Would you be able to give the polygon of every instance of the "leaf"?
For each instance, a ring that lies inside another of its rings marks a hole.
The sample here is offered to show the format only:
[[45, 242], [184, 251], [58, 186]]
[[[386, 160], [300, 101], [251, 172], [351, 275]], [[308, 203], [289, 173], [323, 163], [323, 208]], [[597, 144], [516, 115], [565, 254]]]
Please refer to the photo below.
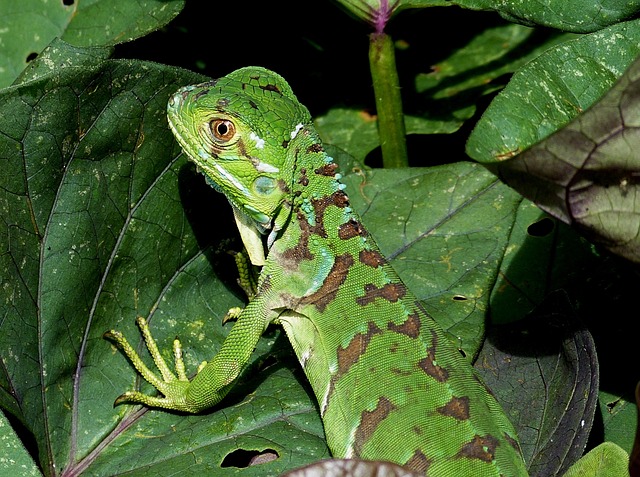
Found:
[[[581, 456], [588, 439], [597, 405], [597, 393], [599, 381], [598, 364], [593, 340], [590, 334], [577, 319], [565, 293], [556, 292], [531, 314], [528, 320], [514, 325], [495, 327], [489, 335], [475, 365], [482, 375], [486, 383], [503, 405], [518, 433], [525, 458], [531, 476], [562, 475], [564, 471]], [[504, 383], [512, 383], [513, 387], [506, 387]]]
[[447, 131], [424, 131], [424, 133], [432, 133], [453, 132], [475, 113], [478, 100], [483, 96], [502, 88], [502, 84], [498, 81], [501, 76], [511, 73], [539, 55], [548, 48], [571, 39], [575, 35], [563, 34], [546, 34], [534, 29], [514, 24], [505, 24], [482, 29], [465, 44], [452, 52], [449, 56], [430, 67], [431, 72], [418, 74], [415, 80], [416, 89], [421, 102], [420, 106], [423, 111], [421, 117], [432, 122], [439, 118], [457, 126]]
[[470, 163], [458, 163], [450, 165], [425, 169], [379, 170], [362, 171], [345, 178], [352, 203], [375, 238], [381, 250], [407, 285], [425, 304], [426, 308], [470, 358], [476, 355], [483, 339], [488, 301], [521, 198], [481, 167]]
[[520, 69], [513, 77], [507, 86], [491, 103], [469, 137], [466, 148], [467, 154], [475, 160], [487, 164], [504, 161], [525, 150], [567, 124], [596, 102], [615, 82], [640, 53], [640, 19], [611, 27], [594, 34], [586, 35], [572, 41], [565, 42], [547, 51]]
[[4, 59], [0, 72], [0, 87], [8, 86], [34, 57], [42, 51], [56, 36], [76, 46], [97, 46], [112, 45], [138, 38], [168, 23], [180, 12], [184, 5], [184, 0], [146, 0], [133, 2], [128, 0], [104, 0], [65, 2], [60, 1], [22, 0], [18, 2], [11, 0], [0, 0], [0, 11], [2, 12], [3, 26], [0, 30], [0, 57]]
[[[289, 343], [273, 347], [279, 333], [268, 332], [257, 351], [253, 369], [263, 369], [259, 381], [240, 382], [223, 412], [199, 416], [183, 416], [111, 405], [118, 395], [136, 384], [135, 374], [126, 359], [101, 337], [105, 330], [116, 327], [132, 339], [140, 336], [133, 325], [136, 314], [150, 316], [153, 330], [165, 352], [176, 333], [184, 340], [188, 369], [192, 370], [215, 351], [229, 329], [220, 322], [228, 308], [241, 304], [232, 277], [220, 278], [211, 269], [229, 269], [233, 259], [215, 250], [233, 234], [232, 216], [223, 197], [210, 189], [180, 153], [164, 119], [168, 97], [182, 85], [203, 80], [200, 76], [152, 63], [107, 60], [79, 54], [87, 63], [52, 70], [0, 93], [0, 148], [3, 159], [0, 199], [2, 213], [0, 274], [2, 281], [0, 348], [2, 355], [2, 407], [11, 410], [33, 435], [40, 451], [38, 463], [47, 475], [72, 474], [87, 470], [99, 476], [149, 468], [179, 471], [193, 467], [195, 458], [201, 467], [220, 466], [227, 455], [239, 450], [274, 450], [281, 458], [270, 467], [274, 473], [327, 455], [321, 424], [309, 391], [281, 361], [291, 363]], [[263, 355], [268, 348], [273, 356], [267, 360]], [[37, 61], [48, 62], [46, 52]]]
[[571, 467], [562, 477], [622, 477], [629, 476], [628, 462], [629, 458], [628, 454], [621, 448], [615, 444], [610, 442], [605, 442], [593, 449], [582, 459]]
[[[363, 162], [368, 154], [381, 145], [377, 129], [378, 125], [376, 117], [364, 111], [341, 108], [333, 108], [326, 114], [315, 119], [315, 124], [323, 141], [334, 146], [339, 147], [351, 155], [358, 161]], [[405, 116], [406, 130], [407, 134], [433, 134], [454, 132], [461, 123], [457, 121], [430, 120], [413, 116]]]
[[517, 0], [496, 2], [492, 0], [455, 0], [451, 2], [467, 8], [497, 11], [501, 16], [510, 21], [522, 23], [528, 25], [539, 25], [567, 31], [582, 33], [595, 31], [611, 25], [618, 22], [633, 18], [640, 10], [640, 6], [635, 2], [623, 2], [616, 0], [601, 0], [597, 2], [590, 0], [549, 0], [542, 2], [535, 0]]
[[574, 225], [592, 241], [636, 263], [640, 262], [640, 203], [637, 198], [638, 180], [640, 176], [640, 162], [635, 151], [640, 147], [637, 131], [639, 124], [637, 110], [640, 106], [640, 61], [637, 61], [601, 101], [564, 128], [512, 160], [497, 164], [493, 167], [504, 181], [538, 204], [543, 209], [567, 223]]
[[[634, 156], [635, 132], [635, 83], [638, 69], [632, 67], [618, 85], [588, 111], [576, 117], [576, 113], [590, 107], [604, 92], [613, 77], [608, 73], [595, 80], [592, 76], [598, 69], [574, 70], [575, 75], [565, 71], [565, 80], [556, 77], [533, 88], [531, 82], [555, 70], [563, 56], [565, 63], [574, 59], [584, 61], [586, 56], [576, 56], [583, 48], [577, 48], [580, 39], [569, 48], [559, 47], [545, 55], [521, 72], [492, 104], [474, 130], [467, 145], [468, 154], [483, 162], [506, 182], [546, 211], [564, 221], [577, 227], [587, 238], [632, 261], [640, 262], [638, 230], [640, 225], [634, 191], [639, 168]], [[589, 37], [588, 47], [593, 47], [595, 36], [605, 35], [597, 43], [609, 38], [619, 45], [632, 37], [636, 38], [626, 54], [615, 60], [607, 59], [602, 65], [605, 71], [615, 72], [635, 55], [639, 55], [640, 23], [632, 22]], [[573, 122], [551, 136], [546, 136], [573, 118]], [[511, 160], [503, 160], [527, 148], [530, 148]], [[590, 84], [585, 83], [582, 77], [590, 77]], [[596, 58], [592, 49], [591, 58]], [[562, 109], [563, 104], [571, 105]]]
[[621, 396], [613, 393], [602, 390], [599, 395], [599, 403], [604, 429], [604, 440], [614, 442], [627, 449], [632, 449], [635, 437], [638, 433], [637, 427], [629, 424], [638, 421], [638, 408], [632, 397], [625, 394]]
[[18, 436], [14, 431], [9, 421], [4, 414], [0, 411], [0, 441], [2, 448], [0, 452], [0, 472], [4, 475], [17, 475], [25, 477], [33, 476], [34, 477], [42, 475], [33, 460], [24, 447]]

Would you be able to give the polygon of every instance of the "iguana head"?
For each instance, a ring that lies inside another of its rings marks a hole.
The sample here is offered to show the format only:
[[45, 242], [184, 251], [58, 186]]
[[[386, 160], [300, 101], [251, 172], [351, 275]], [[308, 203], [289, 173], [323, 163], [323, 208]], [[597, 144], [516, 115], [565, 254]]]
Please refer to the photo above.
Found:
[[215, 188], [224, 193], [235, 208], [250, 217], [262, 232], [270, 228], [272, 219], [291, 190], [295, 157], [288, 147], [301, 128], [311, 122], [308, 110], [300, 104], [284, 79], [275, 73], [260, 67], [249, 67], [237, 70], [220, 79], [179, 89], [169, 100], [168, 109], [169, 124], [183, 149]]

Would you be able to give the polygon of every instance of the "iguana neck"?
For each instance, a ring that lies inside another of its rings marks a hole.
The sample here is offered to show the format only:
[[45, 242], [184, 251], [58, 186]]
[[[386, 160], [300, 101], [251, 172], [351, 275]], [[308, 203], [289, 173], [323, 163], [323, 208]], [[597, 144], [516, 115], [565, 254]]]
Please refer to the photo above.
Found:
[[[351, 221], [355, 220], [347, 196], [344, 192], [345, 185], [340, 182], [341, 176], [338, 172], [338, 166], [324, 150], [320, 138], [312, 125], [305, 125], [296, 137], [288, 146], [288, 152], [291, 156], [291, 161], [286, 161], [294, 167], [290, 186], [291, 192], [284, 205], [283, 210], [276, 219], [276, 223], [282, 220], [280, 215], [285, 214], [288, 220], [301, 222], [307, 225], [301, 225], [301, 236], [295, 239], [302, 241], [294, 245], [299, 249], [307, 250], [296, 258], [312, 260], [313, 245], [308, 243], [309, 239], [316, 236], [324, 241], [329, 239], [328, 243], [338, 243], [338, 235], [346, 233], [344, 229]], [[325, 224], [332, 224], [330, 231]]]

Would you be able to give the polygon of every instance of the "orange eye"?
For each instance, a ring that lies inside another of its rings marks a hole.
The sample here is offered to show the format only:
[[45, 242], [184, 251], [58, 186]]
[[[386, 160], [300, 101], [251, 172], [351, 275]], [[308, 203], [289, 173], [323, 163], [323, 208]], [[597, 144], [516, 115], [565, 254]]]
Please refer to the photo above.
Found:
[[226, 142], [230, 140], [234, 137], [236, 130], [235, 125], [230, 120], [222, 119], [215, 119], [210, 122], [210, 128], [214, 138], [220, 141]]

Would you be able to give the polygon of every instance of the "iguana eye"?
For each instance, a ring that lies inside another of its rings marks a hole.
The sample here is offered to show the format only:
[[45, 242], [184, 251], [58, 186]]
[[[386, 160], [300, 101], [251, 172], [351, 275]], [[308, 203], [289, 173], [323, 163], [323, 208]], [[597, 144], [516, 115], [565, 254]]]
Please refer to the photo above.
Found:
[[214, 138], [220, 141], [226, 142], [230, 140], [234, 137], [236, 130], [235, 126], [232, 121], [224, 119], [215, 119], [210, 122], [210, 128]]

